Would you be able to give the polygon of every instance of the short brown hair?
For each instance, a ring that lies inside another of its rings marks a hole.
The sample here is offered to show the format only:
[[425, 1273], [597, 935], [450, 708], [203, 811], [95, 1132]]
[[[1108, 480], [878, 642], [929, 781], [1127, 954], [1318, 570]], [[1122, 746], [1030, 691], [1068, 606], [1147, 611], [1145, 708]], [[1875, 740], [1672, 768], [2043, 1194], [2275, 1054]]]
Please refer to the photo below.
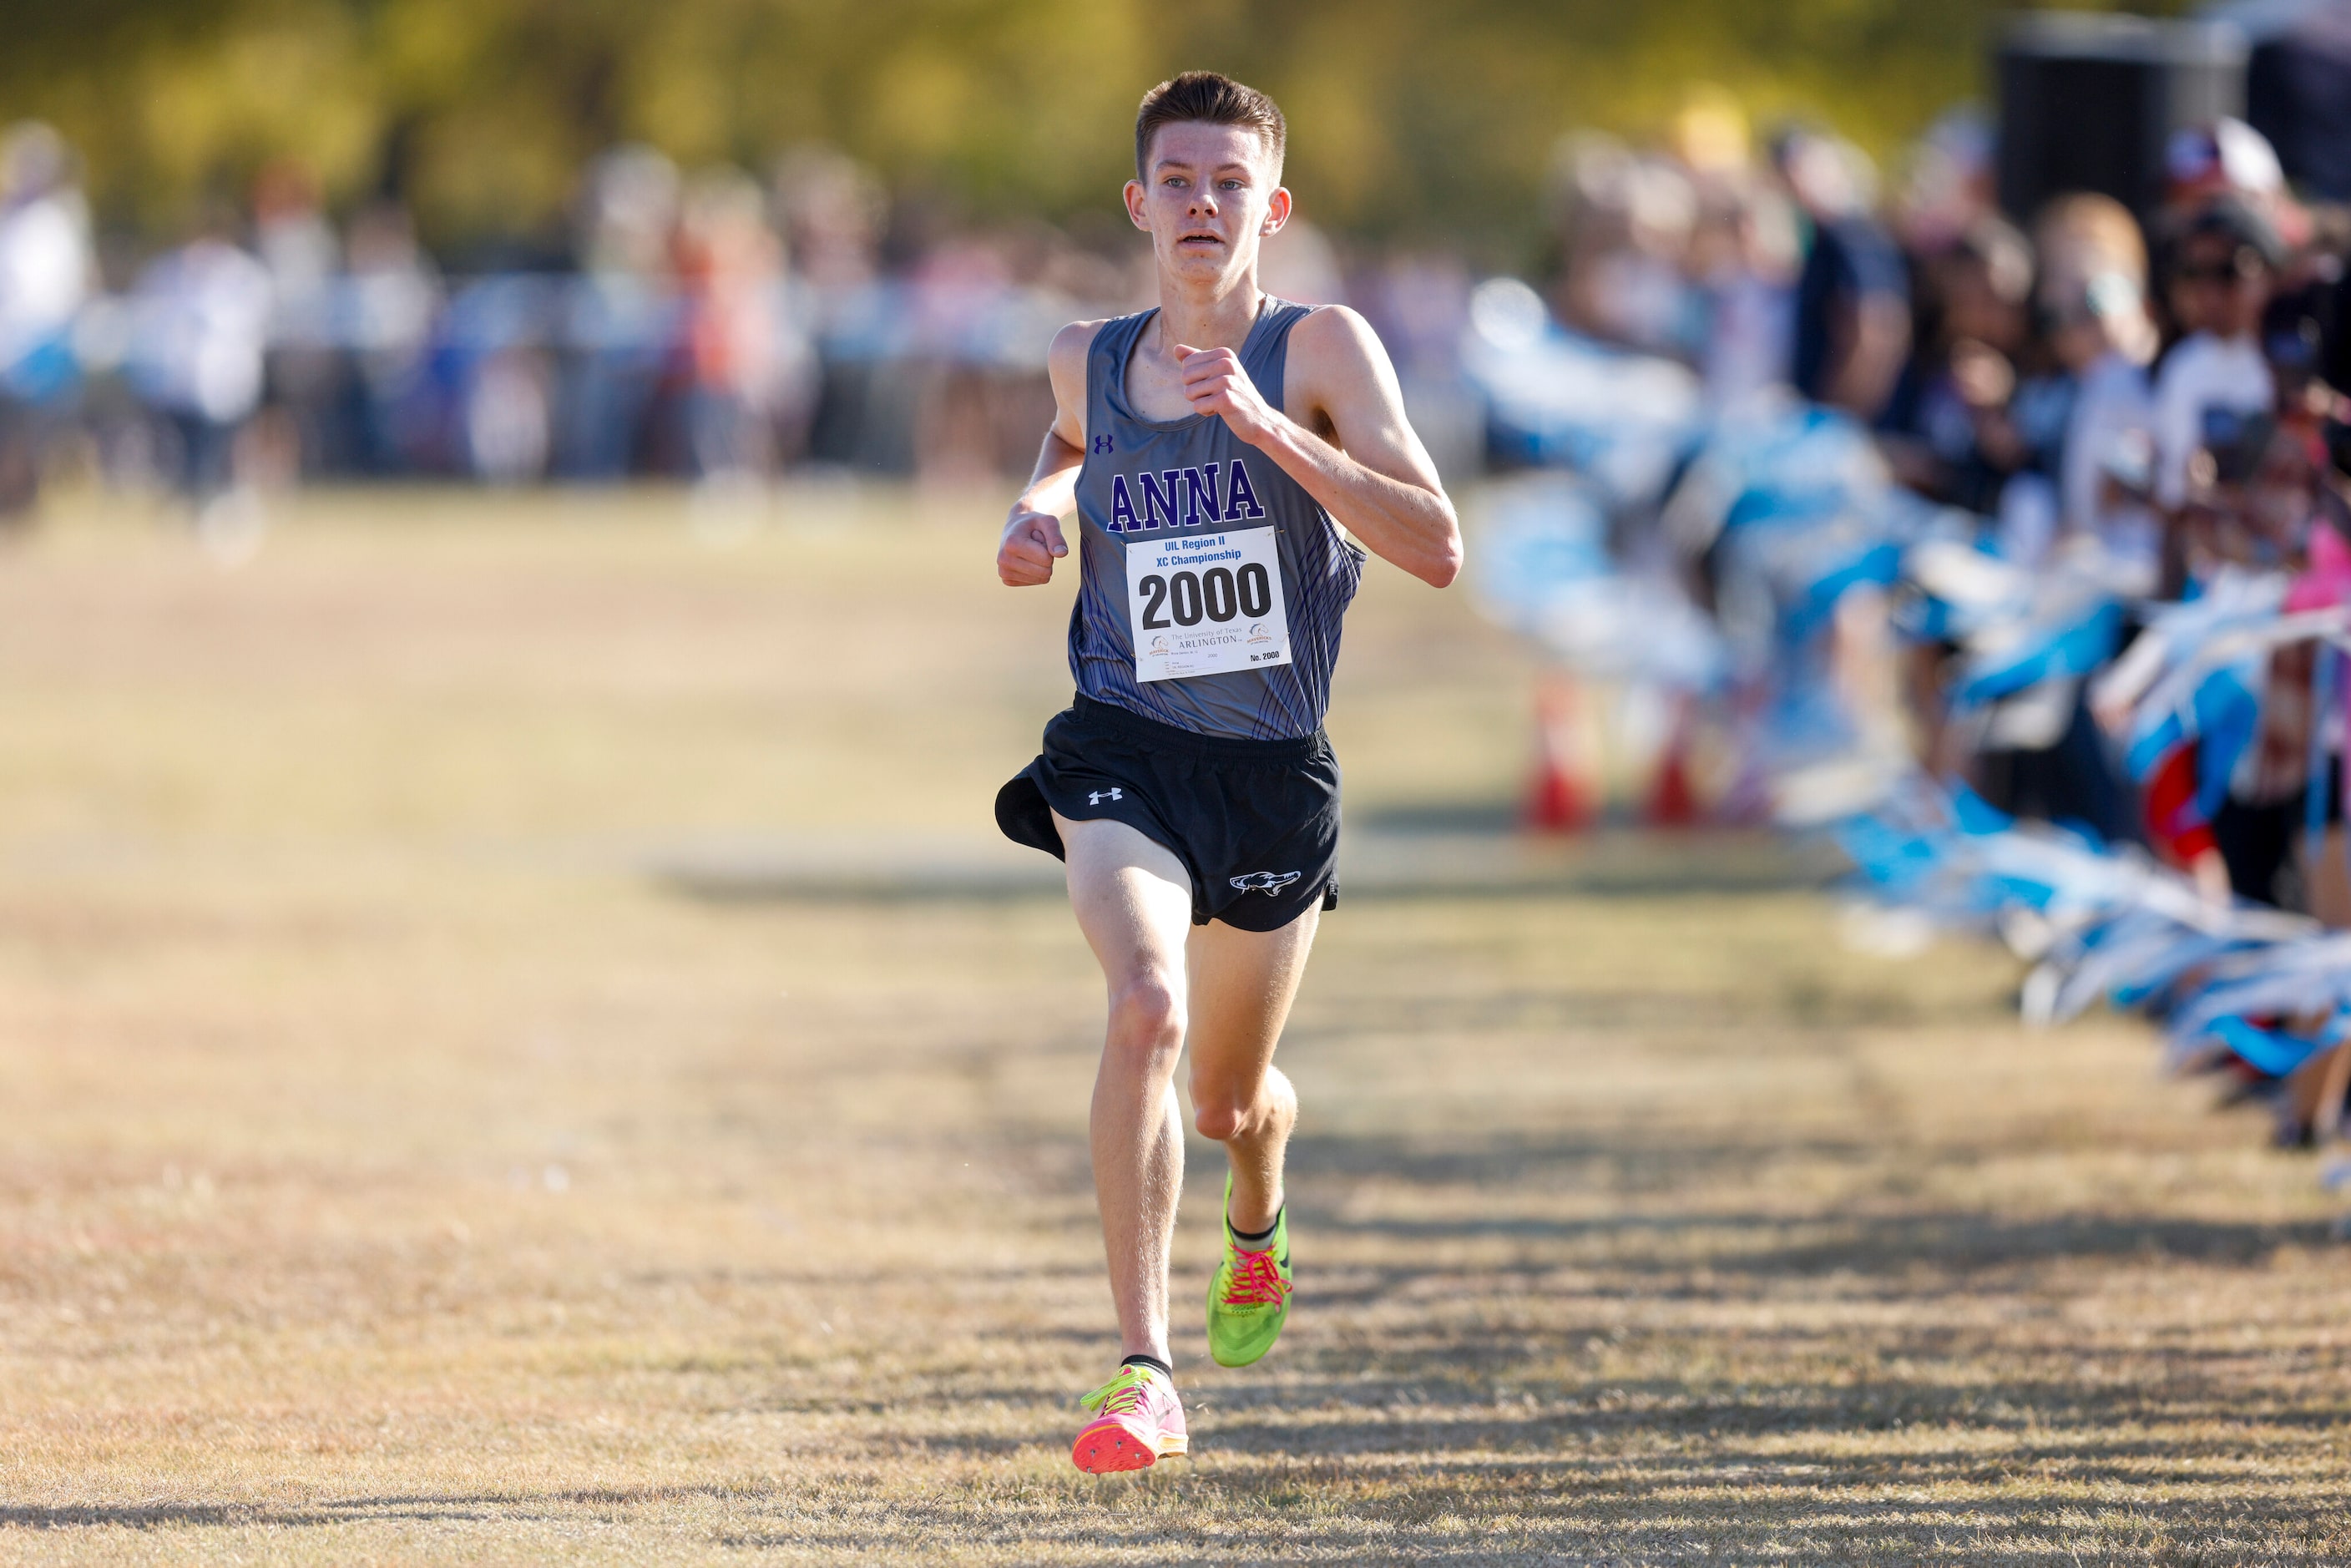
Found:
[[1147, 179], [1145, 163], [1152, 137], [1162, 125], [1189, 121], [1249, 128], [1263, 137], [1278, 172], [1283, 162], [1286, 146], [1286, 123], [1280, 110], [1268, 95], [1216, 72], [1190, 70], [1162, 82], [1144, 96], [1134, 129], [1137, 179]]

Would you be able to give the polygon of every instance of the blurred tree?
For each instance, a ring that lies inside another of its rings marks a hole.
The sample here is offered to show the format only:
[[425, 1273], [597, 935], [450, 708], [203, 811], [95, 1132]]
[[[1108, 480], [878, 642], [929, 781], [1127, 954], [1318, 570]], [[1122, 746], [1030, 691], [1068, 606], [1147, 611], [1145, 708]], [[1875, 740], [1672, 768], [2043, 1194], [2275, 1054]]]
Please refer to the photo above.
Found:
[[83, 150], [100, 209], [117, 223], [172, 228], [208, 194], [235, 191], [270, 156], [298, 157], [343, 201], [391, 185], [414, 204], [428, 235], [444, 243], [544, 230], [560, 220], [577, 171], [590, 153], [622, 137], [646, 140], [690, 164], [724, 159], [758, 169], [783, 145], [828, 141], [874, 164], [894, 183], [950, 192], [978, 213], [1108, 211], [1128, 164], [1132, 106], [1150, 82], [1186, 66], [1221, 68], [1275, 93], [1294, 120], [1290, 180], [1307, 213], [1361, 234], [1506, 243], [1531, 229], [1556, 138], [1581, 124], [1638, 133], [1655, 128], [1693, 78], [1724, 83], [1759, 115], [1809, 114], [1884, 151], [1980, 87], [1989, 27], [2010, 0], [1195, 0], [1179, 12], [1129, 0], [86, 0], [78, 5], [16, 5], [0, 66], [0, 116], [50, 118]]

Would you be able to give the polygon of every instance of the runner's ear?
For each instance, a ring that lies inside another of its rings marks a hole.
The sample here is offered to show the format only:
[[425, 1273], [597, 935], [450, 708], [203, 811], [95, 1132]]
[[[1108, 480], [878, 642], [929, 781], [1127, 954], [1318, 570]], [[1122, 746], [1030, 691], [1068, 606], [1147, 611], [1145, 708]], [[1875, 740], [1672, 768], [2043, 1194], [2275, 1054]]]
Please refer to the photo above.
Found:
[[1270, 199], [1266, 217], [1260, 230], [1261, 237], [1270, 237], [1284, 226], [1292, 211], [1292, 196], [1286, 187], [1277, 187]]

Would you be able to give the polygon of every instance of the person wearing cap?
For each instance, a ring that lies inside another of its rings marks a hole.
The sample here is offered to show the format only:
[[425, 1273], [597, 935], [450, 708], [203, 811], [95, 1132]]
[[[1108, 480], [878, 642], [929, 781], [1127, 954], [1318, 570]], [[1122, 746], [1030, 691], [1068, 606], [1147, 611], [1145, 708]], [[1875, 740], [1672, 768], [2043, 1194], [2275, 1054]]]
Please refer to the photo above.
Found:
[[2284, 194], [2286, 182], [2279, 158], [2268, 140], [2243, 120], [2226, 116], [2210, 124], [2185, 127], [2173, 133], [2167, 146], [2165, 162], [2166, 204], [2175, 210], [2192, 211], [2217, 195], [2238, 194], [2267, 206]]
[[2174, 295], [2188, 310], [2190, 330], [2164, 359], [2154, 387], [2155, 498], [2167, 512], [2176, 514], [2189, 498], [2190, 467], [2198, 453], [2226, 439], [2239, 422], [2272, 412], [2277, 392], [2260, 339], [2260, 327], [2285, 253], [2274, 228], [2257, 209], [2231, 194], [2212, 200], [2190, 219], [2179, 245], [2173, 269]]

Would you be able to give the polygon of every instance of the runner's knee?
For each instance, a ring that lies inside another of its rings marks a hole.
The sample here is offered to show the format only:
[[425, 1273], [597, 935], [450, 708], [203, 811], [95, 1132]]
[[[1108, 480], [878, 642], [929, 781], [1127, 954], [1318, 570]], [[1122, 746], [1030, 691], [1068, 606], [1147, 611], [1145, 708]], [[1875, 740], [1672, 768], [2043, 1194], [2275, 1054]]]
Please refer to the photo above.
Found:
[[1281, 1125], [1289, 1115], [1294, 1114], [1294, 1100], [1280, 1074], [1237, 1074], [1214, 1071], [1204, 1072], [1196, 1069], [1189, 1082], [1196, 1127], [1203, 1136], [1218, 1143], [1264, 1134]]
[[1191, 1086], [1196, 1126], [1203, 1136], [1216, 1142], [1225, 1142], [1263, 1130], [1271, 1116], [1271, 1106], [1261, 1103], [1264, 1096], [1244, 1092], [1238, 1084], [1205, 1082], [1196, 1076]]
[[1250, 1121], [1249, 1107], [1225, 1101], [1203, 1101], [1195, 1096], [1195, 1125], [1204, 1137], [1216, 1142], [1227, 1142], [1248, 1131]]
[[1112, 1049], [1146, 1055], [1172, 1053], [1181, 1046], [1186, 1021], [1182, 995], [1162, 977], [1147, 976], [1125, 982], [1114, 990], [1111, 998], [1109, 1038]]

